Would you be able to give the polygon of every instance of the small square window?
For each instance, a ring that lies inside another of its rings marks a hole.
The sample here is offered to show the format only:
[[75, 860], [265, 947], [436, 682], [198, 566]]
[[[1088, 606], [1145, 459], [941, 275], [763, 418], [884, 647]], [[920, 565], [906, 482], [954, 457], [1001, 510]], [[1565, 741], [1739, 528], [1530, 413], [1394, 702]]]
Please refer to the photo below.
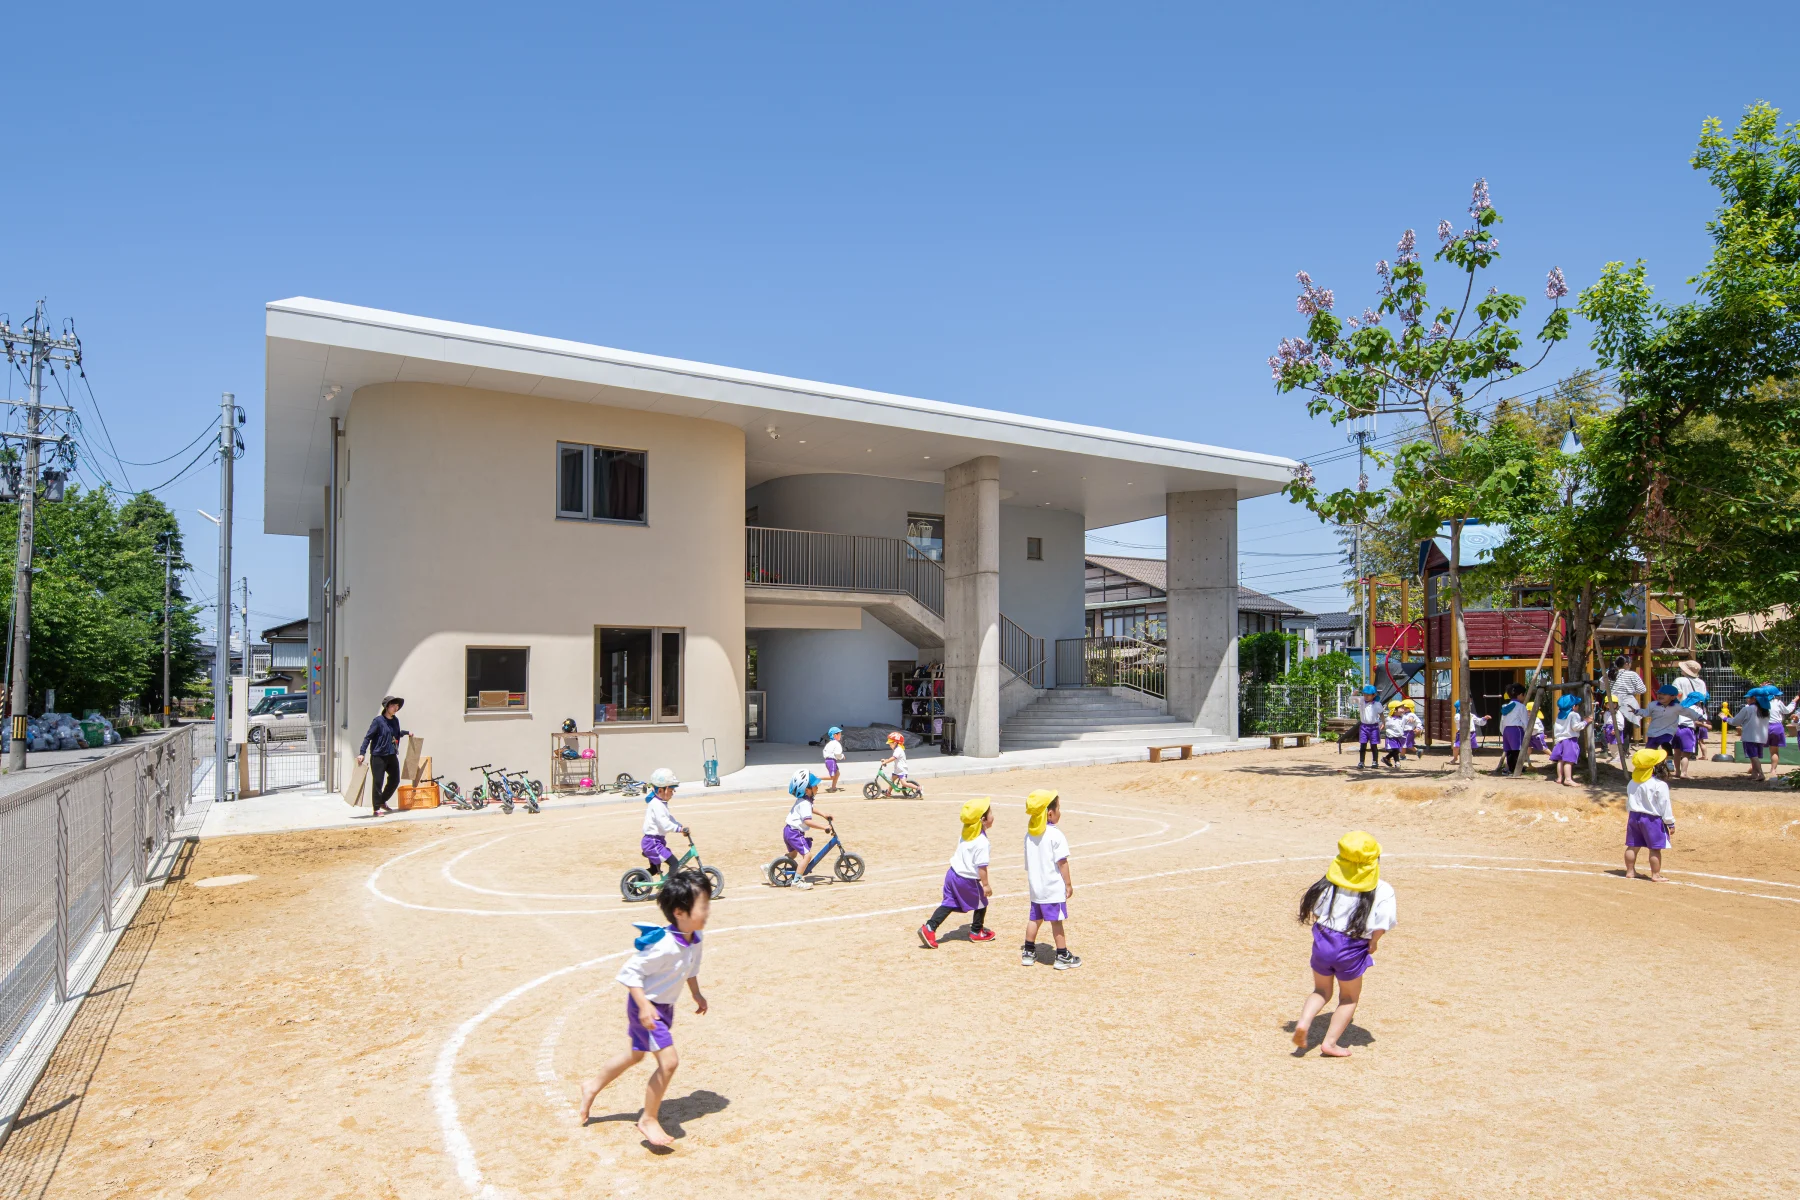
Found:
[[528, 648], [467, 647], [466, 652], [465, 708], [469, 711], [485, 711], [528, 708]]
[[1026, 558], [1033, 561], [1041, 561], [1043, 557], [1042, 548], [1042, 539], [1038, 537], [1027, 537]]
[[645, 452], [558, 442], [557, 491], [557, 516], [561, 518], [642, 524], [647, 522], [647, 456]]

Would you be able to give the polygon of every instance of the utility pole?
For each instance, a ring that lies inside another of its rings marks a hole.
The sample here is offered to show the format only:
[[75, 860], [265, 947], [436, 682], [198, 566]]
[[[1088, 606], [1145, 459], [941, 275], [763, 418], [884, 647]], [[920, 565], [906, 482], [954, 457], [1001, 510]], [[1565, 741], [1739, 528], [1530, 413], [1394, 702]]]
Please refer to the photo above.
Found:
[[[0, 340], [9, 361], [27, 360], [28, 396], [26, 409], [25, 464], [19, 490], [20, 515], [15, 569], [10, 691], [12, 723], [7, 769], [14, 772], [26, 768], [29, 660], [36, 492], [39, 480], [41, 443], [62, 440], [42, 434], [42, 374], [46, 362], [80, 363], [80, 342], [72, 333], [57, 338], [46, 333], [43, 301], [38, 302], [33, 318], [17, 333], [6, 322], [0, 320]], [[47, 406], [59, 411], [68, 411], [60, 406]]]
[[214, 800], [220, 802], [230, 799], [226, 776], [230, 753], [230, 671], [232, 512], [233, 468], [237, 451], [237, 409], [233, 392], [224, 392], [221, 400], [219, 553], [216, 594], [217, 618], [214, 674], [215, 778]]
[[165, 562], [165, 584], [162, 613], [163, 635], [162, 710], [162, 724], [165, 729], [170, 727], [172, 706], [170, 697], [171, 623], [172, 547], [173, 534], [165, 532], [158, 538], [161, 543], [160, 552]]
[[240, 579], [241, 603], [241, 614], [243, 622], [242, 645], [242, 653], [243, 673], [247, 683], [254, 675], [250, 621], [248, 577]]

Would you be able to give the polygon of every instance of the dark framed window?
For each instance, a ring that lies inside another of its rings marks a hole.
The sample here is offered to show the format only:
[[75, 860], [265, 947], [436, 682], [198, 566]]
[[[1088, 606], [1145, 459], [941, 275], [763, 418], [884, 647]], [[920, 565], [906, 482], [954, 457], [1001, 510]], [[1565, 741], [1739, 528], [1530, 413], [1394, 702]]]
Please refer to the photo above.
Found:
[[557, 443], [557, 514], [558, 518], [637, 524], [647, 523], [647, 454], [641, 451], [567, 443]]
[[942, 562], [944, 557], [944, 544], [945, 522], [942, 514], [908, 513], [906, 539], [924, 555], [934, 561]]
[[465, 711], [487, 711], [520, 710], [528, 708], [528, 677], [529, 649], [521, 647], [466, 647]]
[[633, 627], [595, 627], [594, 723], [680, 723], [684, 713], [684, 629]]
[[1026, 542], [1026, 559], [1033, 561], [1039, 561], [1043, 560], [1042, 537], [1027, 537]]

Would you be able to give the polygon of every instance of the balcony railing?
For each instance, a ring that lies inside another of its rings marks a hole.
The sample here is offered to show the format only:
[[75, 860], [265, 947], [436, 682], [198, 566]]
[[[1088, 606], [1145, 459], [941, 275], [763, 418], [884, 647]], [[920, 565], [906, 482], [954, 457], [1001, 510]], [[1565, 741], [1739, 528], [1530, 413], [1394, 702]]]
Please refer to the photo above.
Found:
[[1003, 614], [1000, 618], [1001, 648], [1001, 663], [1017, 678], [1023, 679], [1030, 687], [1042, 689], [1045, 685], [1045, 639], [1033, 637]]
[[746, 531], [746, 583], [759, 587], [882, 593], [908, 595], [941, 619], [944, 613], [944, 568], [903, 539], [794, 530], [748, 527]]
[[1057, 639], [1056, 679], [1059, 687], [1125, 687], [1159, 699], [1166, 698], [1166, 646], [1123, 636]]

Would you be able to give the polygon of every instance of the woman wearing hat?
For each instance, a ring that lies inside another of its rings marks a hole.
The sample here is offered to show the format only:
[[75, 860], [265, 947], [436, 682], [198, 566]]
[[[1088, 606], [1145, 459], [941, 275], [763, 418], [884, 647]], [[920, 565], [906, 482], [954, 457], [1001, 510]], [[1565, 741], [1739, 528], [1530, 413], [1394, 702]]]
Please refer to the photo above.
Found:
[[1373, 953], [1383, 935], [1397, 923], [1397, 905], [1393, 887], [1379, 878], [1380, 845], [1371, 835], [1357, 830], [1338, 839], [1338, 853], [1322, 878], [1310, 886], [1301, 899], [1298, 920], [1313, 927], [1311, 963], [1314, 983], [1292, 1032], [1294, 1045], [1304, 1053], [1312, 1021], [1331, 998], [1335, 982], [1339, 999], [1319, 1051], [1326, 1057], [1349, 1057], [1351, 1052], [1338, 1044], [1354, 1017], [1362, 986], [1362, 977], [1373, 964]]
[[1649, 850], [1650, 880], [1663, 883], [1661, 870], [1662, 851], [1667, 848], [1675, 826], [1668, 784], [1654, 775], [1668, 754], [1661, 749], [1642, 749], [1633, 754], [1631, 760], [1632, 777], [1627, 786], [1628, 818], [1624, 856], [1626, 879], [1643, 878], [1635, 871], [1639, 848]]
[[392, 811], [386, 806], [400, 782], [400, 765], [398, 755], [398, 739], [411, 734], [401, 729], [396, 715], [404, 703], [403, 698], [389, 695], [382, 700], [380, 713], [372, 720], [358, 751], [357, 761], [360, 765], [366, 758], [372, 758], [371, 766], [374, 816], [388, 815]]

